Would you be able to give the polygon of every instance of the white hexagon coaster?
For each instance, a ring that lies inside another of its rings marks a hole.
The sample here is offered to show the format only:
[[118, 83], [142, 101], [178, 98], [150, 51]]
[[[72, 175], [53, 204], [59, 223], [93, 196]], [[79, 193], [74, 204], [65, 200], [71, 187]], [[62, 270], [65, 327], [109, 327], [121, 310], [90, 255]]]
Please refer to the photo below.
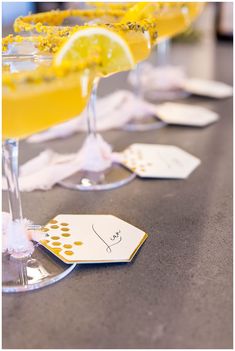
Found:
[[201, 161], [197, 158], [181, 149], [175, 146], [169, 145], [145, 144], [132, 144], [123, 152], [121, 157], [121, 161], [126, 167], [130, 169], [134, 172], [140, 177], [153, 178], [162, 178], [183, 179], [187, 178], [194, 169], [199, 165]]
[[190, 79], [186, 79], [182, 85], [182, 88], [186, 90], [187, 92], [198, 95], [202, 96], [206, 96], [214, 98], [224, 98], [232, 96], [233, 92], [233, 88], [229, 85], [222, 82], [215, 81], [196, 78], [188, 78]]
[[67, 263], [99, 263], [130, 262], [140, 247], [147, 238], [148, 235], [143, 231], [128, 223], [112, 215], [75, 215], [64, 214], [56, 216], [43, 229], [46, 234], [46, 239], [39, 242], [64, 262]]
[[204, 127], [215, 122], [219, 119], [219, 115], [215, 112], [208, 109], [204, 107], [195, 105], [190, 105], [178, 103], [167, 102], [156, 106], [156, 113], [159, 118], [168, 124], [179, 125], [199, 127]]

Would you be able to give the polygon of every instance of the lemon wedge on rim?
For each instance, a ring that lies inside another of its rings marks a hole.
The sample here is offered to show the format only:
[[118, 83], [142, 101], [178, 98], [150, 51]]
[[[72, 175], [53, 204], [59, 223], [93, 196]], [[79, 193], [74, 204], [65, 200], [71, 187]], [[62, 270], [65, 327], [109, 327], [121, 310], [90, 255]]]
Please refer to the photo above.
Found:
[[92, 56], [99, 56], [100, 62], [98, 69], [99, 73], [104, 76], [110, 75], [114, 73], [130, 69], [134, 67], [135, 63], [134, 57], [126, 40], [119, 34], [109, 29], [98, 27], [89, 27], [80, 29], [70, 36], [54, 57], [54, 63], [56, 66], [65, 65], [72, 65], [80, 60], [92, 59]]

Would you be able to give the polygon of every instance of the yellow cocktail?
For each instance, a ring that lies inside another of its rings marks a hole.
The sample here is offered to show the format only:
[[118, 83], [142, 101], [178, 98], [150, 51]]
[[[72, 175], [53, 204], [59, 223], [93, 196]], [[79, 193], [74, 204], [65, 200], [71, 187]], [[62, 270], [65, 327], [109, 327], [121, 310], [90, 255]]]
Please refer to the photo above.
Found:
[[188, 2], [190, 3], [185, 3], [180, 6], [170, 9], [164, 13], [164, 11], [158, 15], [156, 13], [156, 17], [158, 25], [158, 42], [162, 41], [162, 40], [170, 38], [186, 30], [190, 26], [193, 21], [200, 13], [202, 9], [202, 3], [195, 3], [197, 2], [192, 3]]
[[138, 22], [146, 18], [148, 18], [150, 22], [155, 22], [158, 34], [155, 44], [162, 41], [162, 40], [170, 38], [184, 31], [193, 21], [201, 12], [204, 5], [204, 3], [194, 2], [159, 2], [145, 3], [137, 3], [130, 8], [126, 13], [122, 19], [123, 22], [126, 21]]
[[[34, 133], [39, 132], [56, 124], [61, 123], [80, 114], [86, 105], [89, 98], [93, 80], [95, 75], [95, 69], [90, 67], [82, 67], [77, 69], [76, 72], [69, 72], [57, 71], [51, 67], [44, 64], [40, 62], [40, 66], [31, 71], [21, 71], [12, 73], [3, 71], [2, 119], [2, 133], [4, 139], [11, 138], [24, 138]], [[16, 56], [13, 60], [15, 65], [23, 59]], [[32, 56], [31, 63], [36, 60]]]
[[[95, 77], [103, 77], [132, 67], [137, 63], [148, 57], [151, 48], [149, 32], [142, 26], [138, 25], [130, 27], [122, 23], [116, 24], [83, 25], [70, 27], [54, 26], [44, 26], [40, 21], [40, 26], [37, 20], [42, 20], [42, 13], [40, 16], [36, 15], [35, 29], [40, 28], [41, 35], [24, 37], [8, 37], [3, 39], [3, 47], [6, 51], [9, 45], [15, 42], [22, 45], [26, 42], [34, 43], [40, 53], [55, 56], [68, 41], [71, 36], [81, 34], [79, 41], [80, 49], [69, 50], [69, 55], [63, 59], [63, 66], [70, 67], [71, 61], [94, 61], [94, 57], [102, 57], [102, 63], [96, 71], [83, 68], [82, 72], [60, 75], [60, 69], [56, 71], [49, 67], [44, 67], [43, 63], [38, 63], [39, 67], [33, 72], [4, 73], [3, 116], [3, 138], [14, 137], [21, 138], [50, 127], [55, 124], [63, 122], [80, 114], [86, 105], [91, 91], [93, 81]], [[55, 22], [55, 12], [44, 13], [45, 18], [49, 24], [59, 23], [72, 13], [67, 11], [56, 12], [59, 17]], [[123, 52], [115, 51], [117, 46], [112, 46], [113, 36], [118, 37], [117, 41], [124, 41], [127, 48], [123, 56]], [[106, 34], [110, 31], [111, 36], [100, 39], [100, 33], [104, 30]], [[31, 23], [29, 28], [31, 28], [33, 16], [30, 16]], [[11, 89], [12, 82], [16, 88]], [[37, 83], [37, 75], [41, 80]], [[115, 59], [110, 56], [110, 50]], [[126, 61], [126, 51], [129, 56]], [[125, 62], [121, 60], [124, 55]], [[75, 51], [75, 57], [71, 57]], [[84, 40], [84, 45], [80, 44]]]
[[[3, 107], [3, 134], [4, 138], [13, 137], [21, 138], [50, 127], [54, 124], [57, 124], [65, 121], [80, 114], [86, 105], [90, 94], [92, 83], [94, 79], [94, 70], [89, 70], [89, 73], [79, 72], [61, 77], [51, 73], [53, 79], [41, 79], [40, 84], [35, 81], [30, 84], [26, 84], [31, 78], [38, 75], [45, 76], [49, 73], [50, 68], [43, 68], [42, 62], [35, 72], [30, 72], [26, 73], [22, 72], [12, 74], [8, 72], [4, 74]], [[95, 28], [96, 26], [88, 25], [62, 26], [63, 21], [69, 17], [77, 15], [90, 19], [92, 11], [67, 10], [65, 11], [54, 11], [32, 15], [16, 20], [15, 29], [33, 30], [39, 31], [41, 35], [25, 37], [15, 37], [10, 36], [3, 39], [4, 50], [14, 40], [22, 44], [29, 41], [35, 44], [40, 52], [53, 54], [57, 53], [71, 35], [79, 31]], [[127, 42], [132, 55], [133, 65], [145, 59], [149, 56], [151, 48], [150, 41], [150, 36], [148, 32], [148, 23], [142, 25], [127, 25], [123, 23], [113, 23], [105, 24], [99, 23], [96, 27], [109, 29], [117, 33]], [[117, 59], [114, 66], [110, 67], [105, 63], [106, 70], [100, 69], [96, 76], [106, 76], [117, 72], [124, 69], [122, 64], [121, 69]], [[113, 16], [113, 20], [122, 17], [123, 11], [112, 11], [95, 11], [94, 16], [108, 14]], [[78, 58], [86, 60], [91, 54], [90, 45], [85, 45], [89, 48], [89, 52], [85, 51]], [[15, 88], [11, 89], [10, 84], [5, 84], [9, 80], [11, 84], [12, 82], [16, 82]], [[101, 50], [98, 46], [94, 48], [94, 52]], [[45, 27], [43, 21], [48, 22]], [[105, 41], [101, 45], [106, 46]], [[127, 69], [130, 69], [129, 63]], [[11, 123], [8, 122], [10, 117]], [[23, 80], [20, 78], [24, 76]]]

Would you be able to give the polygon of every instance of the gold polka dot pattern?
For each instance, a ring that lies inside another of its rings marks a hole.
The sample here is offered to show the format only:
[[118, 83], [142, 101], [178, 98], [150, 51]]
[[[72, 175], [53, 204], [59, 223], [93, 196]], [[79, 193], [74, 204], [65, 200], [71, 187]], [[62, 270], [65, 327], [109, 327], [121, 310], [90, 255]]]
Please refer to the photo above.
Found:
[[43, 240], [42, 243], [48, 248], [56, 255], [63, 259], [64, 259], [68, 262], [73, 262], [75, 255], [77, 255], [77, 251], [82, 244], [83, 246], [83, 242], [78, 240], [76, 241], [77, 236], [74, 237], [74, 235], [71, 230], [70, 223], [64, 218], [66, 220], [60, 220], [56, 218], [51, 220], [46, 227], [41, 230], [47, 232], [48, 240]]
[[55, 246], [60, 246], [61, 244], [61, 242], [52, 242], [52, 245]]
[[61, 228], [61, 231], [65, 231], [65, 232], [70, 230], [68, 229], [70, 228]]
[[54, 240], [59, 240], [61, 238], [58, 236], [52, 236], [51, 239]]
[[64, 237], [70, 237], [72, 235], [68, 233], [62, 233], [60, 234]]
[[61, 254], [59, 253], [63, 250], [60, 248], [52, 248], [52, 251], [56, 254]]
[[49, 243], [51, 241], [47, 240], [42, 240], [42, 243], [45, 244]]
[[57, 222], [58, 221], [53, 219], [48, 223], [52, 224], [56, 224]]
[[53, 225], [49, 227], [52, 229], [58, 229], [60, 227], [57, 225]]
[[63, 247], [67, 249], [73, 248], [72, 247], [72, 245], [68, 244], [63, 245]]
[[73, 251], [67, 250], [65, 252], [66, 255], [73, 255], [75, 253]]

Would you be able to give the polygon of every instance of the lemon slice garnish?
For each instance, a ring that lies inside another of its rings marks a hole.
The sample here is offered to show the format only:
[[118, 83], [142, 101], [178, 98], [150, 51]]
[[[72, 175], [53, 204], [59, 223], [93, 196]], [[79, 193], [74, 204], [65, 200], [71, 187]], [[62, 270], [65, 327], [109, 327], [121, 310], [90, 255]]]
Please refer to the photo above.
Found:
[[92, 59], [93, 56], [99, 56], [100, 62], [98, 69], [100, 74], [106, 76], [118, 72], [131, 69], [135, 64], [134, 58], [127, 42], [122, 36], [109, 29], [96, 27], [89, 27], [87, 28], [80, 29], [76, 32], [68, 39], [55, 56], [54, 63], [56, 66], [65, 65], [72, 65], [81, 60]]

